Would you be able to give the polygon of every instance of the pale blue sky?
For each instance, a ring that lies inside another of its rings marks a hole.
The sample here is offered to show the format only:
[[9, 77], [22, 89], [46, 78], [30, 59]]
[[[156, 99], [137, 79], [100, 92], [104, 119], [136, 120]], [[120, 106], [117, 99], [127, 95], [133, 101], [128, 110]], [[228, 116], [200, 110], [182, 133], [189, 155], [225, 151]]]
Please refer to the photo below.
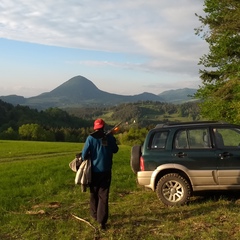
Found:
[[137, 0], [133, 1], [125, 0], [118, 1], [114, 0], [43, 0], [39, 1], [31, 0], [0, 0], [0, 96], [15, 94], [27, 97], [34, 96], [54, 89], [74, 76], [81, 75], [89, 79], [101, 90], [124, 95], [130, 95], [148, 92], [158, 94], [166, 90], [188, 87], [197, 88], [201, 83], [198, 72], [200, 68], [197, 64], [200, 57], [208, 51], [207, 45], [202, 39], [195, 35], [194, 28], [201, 26], [194, 13], [203, 14], [203, 0]]

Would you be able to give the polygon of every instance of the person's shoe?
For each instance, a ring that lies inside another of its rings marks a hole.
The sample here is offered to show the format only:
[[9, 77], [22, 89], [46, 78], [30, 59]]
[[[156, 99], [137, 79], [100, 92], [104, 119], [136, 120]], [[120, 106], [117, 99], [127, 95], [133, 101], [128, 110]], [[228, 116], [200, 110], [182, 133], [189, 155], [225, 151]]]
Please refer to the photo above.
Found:
[[101, 229], [104, 230], [106, 230], [106, 224], [104, 223], [101, 224]]

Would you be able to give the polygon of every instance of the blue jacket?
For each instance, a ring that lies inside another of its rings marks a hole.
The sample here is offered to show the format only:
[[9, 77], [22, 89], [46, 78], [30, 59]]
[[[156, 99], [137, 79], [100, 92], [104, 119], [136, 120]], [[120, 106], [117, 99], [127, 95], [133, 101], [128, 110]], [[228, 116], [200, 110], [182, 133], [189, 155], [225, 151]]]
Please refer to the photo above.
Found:
[[92, 165], [92, 171], [95, 172], [106, 172], [111, 171], [112, 167], [112, 163], [113, 153], [117, 153], [118, 151], [118, 146], [117, 146], [115, 137], [111, 134], [107, 134], [104, 138], [97, 138], [90, 135], [87, 138], [82, 151], [82, 158], [84, 159], [88, 158], [88, 154], [89, 152], [91, 161]]

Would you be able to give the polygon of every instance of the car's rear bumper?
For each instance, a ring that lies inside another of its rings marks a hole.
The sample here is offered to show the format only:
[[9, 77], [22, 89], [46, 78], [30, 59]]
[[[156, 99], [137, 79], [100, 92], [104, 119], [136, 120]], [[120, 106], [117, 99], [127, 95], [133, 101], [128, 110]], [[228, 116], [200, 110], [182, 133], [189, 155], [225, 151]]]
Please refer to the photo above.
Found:
[[137, 172], [137, 178], [138, 184], [152, 189], [151, 183], [151, 179], [153, 171], [141, 171]]

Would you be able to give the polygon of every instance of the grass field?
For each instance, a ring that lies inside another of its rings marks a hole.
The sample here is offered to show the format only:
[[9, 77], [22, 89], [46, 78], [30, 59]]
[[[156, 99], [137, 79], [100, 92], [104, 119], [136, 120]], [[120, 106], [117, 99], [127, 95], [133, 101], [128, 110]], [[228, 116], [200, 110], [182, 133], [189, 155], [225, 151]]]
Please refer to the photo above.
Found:
[[83, 145], [79, 143], [58, 143], [11, 141], [0, 141], [0, 239], [49, 240], [101, 239], [107, 240], [111, 239], [115, 240], [139, 240], [143, 239], [150, 240], [162, 239], [167, 240], [184, 239], [188, 240], [209, 239], [213, 240], [240, 239], [240, 193], [212, 193], [192, 197], [189, 205], [185, 206], [168, 208], [162, 205], [154, 192], [137, 186], [136, 177], [131, 171], [129, 163], [131, 146], [120, 146], [119, 152], [114, 156], [113, 175], [110, 197], [110, 213], [107, 231], [98, 231], [98, 225], [89, 216], [89, 191], [82, 193], [80, 187], [74, 184], [75, 175], [68, 166], [69, 162], [74, 158], [75, 154], [81, 151]]

